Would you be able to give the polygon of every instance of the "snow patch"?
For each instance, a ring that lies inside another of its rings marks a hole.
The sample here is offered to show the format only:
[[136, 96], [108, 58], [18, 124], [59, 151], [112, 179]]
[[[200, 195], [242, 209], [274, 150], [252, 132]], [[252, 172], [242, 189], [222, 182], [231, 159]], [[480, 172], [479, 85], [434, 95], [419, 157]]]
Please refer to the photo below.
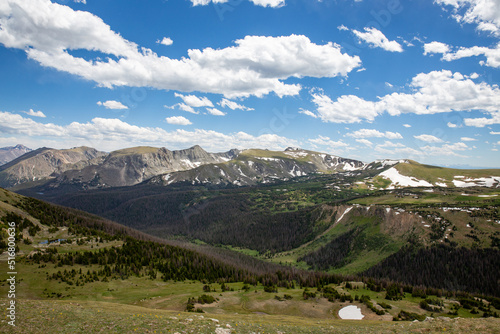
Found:
[[349, 305], [339, 310], [338, 314], [341, 319], [350, 320], [361, 320], [365, 317], [364, 316], [361, 312], [360, 308], [354, 305]]
[[452, 180], [453, 184], [457, 187], [472, 187], [477, 186], [492, 187], [496, 184], [500, 183], [500, 178], [499, 176], [495, 176], [472, 179], [474, 178], [465, 178], [461, 176], [455, 176], [455, 178], [463, 178], [463, 181], [457, 180]]
[[397, 186], [410, 187], [433, 187], [433, 185], [426, 181], [417, 179], [412, 177], [405, 176], [399, 173], [399, 172], [396, 168], [392, 167], [391, 168], [379, 174], [379, 175], [384, 177], [390, 180], [392, 184], [386, 189], [393, 189]]
[[285, 151], [284, 153], [289, 156], [293, 157], [294, 158], [299, 158], [303, 157], [308, 156], [308, 153], [303, 151]]
[[338, 223], [344, 216], [346, 214], [352, 210], [352, 207], [348, 207], [344, 212], [339, 218], [336, 222]]

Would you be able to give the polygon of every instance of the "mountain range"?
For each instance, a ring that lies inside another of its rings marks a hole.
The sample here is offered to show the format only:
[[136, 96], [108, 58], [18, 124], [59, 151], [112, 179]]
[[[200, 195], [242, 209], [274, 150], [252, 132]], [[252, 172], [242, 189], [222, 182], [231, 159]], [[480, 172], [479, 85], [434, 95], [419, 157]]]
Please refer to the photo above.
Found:
[[500, 170], [460, 170], [424, 165], [408, 160], [379, 160], [369, 163], [328, 154], [289, 147], [283, 151], [273, 151], [257, 149], [238, 150], [234, 149], [221, 153], [210, 153], [197, 146], [182, 150], [169, 150], [165, 148], [145, 147], [134, 147], [106, 153], [89, 147], [80, 147], [69, 149], [40, 148], [16, 158], [0, 167], [0, 187], [18, 189], [37, 187], [42, 190], [62, 188], [71, 188], [73, 191], [128, 186], [144, 183], [167, 186], [176, 183], [189, 183], [194, 185], [243, 186], [257, 185], [289, 180], [294, 178], [319, 174], [346, 173], [346, 175], [368, 171], [378, 171], [368, 178], [358, 180], [356, 186], [371, 189], [388, 189], [402, 187], [462, 187], [479, 186], [498, 187], [500, 180]]
[[0, 166], [5, 164], [15, 159], [20, 156], [24, 155], [24, 154], [29, 152], [33, 150], [29, 148], [19, 144], [19, 145], [7, 147], [0, 148]]

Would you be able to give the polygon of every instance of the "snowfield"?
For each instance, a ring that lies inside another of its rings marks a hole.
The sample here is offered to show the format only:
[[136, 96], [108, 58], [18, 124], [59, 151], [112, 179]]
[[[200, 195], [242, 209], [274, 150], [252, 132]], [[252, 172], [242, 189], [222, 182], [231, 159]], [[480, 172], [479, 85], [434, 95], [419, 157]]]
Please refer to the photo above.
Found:
[[348, 320], [361, 320], [365, 317], [364, 316], [361, 312], [360, 308], [354, 305], [349, 305], [339, 310], [338, 314], [341, 319]]
[[413, 177], [405, 176], [399, 173], [398, 169], [392, 167], [391, 168], [379, 174], [381, 176], [390, 180], [392, 184], [386, 189], [393, 189], [397, 186], [404, 187], [433, 187], [433, 185], [426, 181], [417, 179]]
[[468, 187], [479, 186], [492, 187], [496, 184], [498, 188], [500, 181], [500, 177], [496, 176], [492, 176], [488, 178], [479, 178], [475, 179], [469, 178], [466, 179], [462, 176], [455, 176], [455, 178], [463, 178], [463, 180], [452, 180], [453, 184], [457, 187]]

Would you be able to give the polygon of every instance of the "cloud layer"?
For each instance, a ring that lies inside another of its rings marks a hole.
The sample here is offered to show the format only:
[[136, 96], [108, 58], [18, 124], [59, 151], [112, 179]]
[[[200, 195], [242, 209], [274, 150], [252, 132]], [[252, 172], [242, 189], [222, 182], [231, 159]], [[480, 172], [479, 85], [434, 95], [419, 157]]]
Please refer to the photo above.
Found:
[[[199, 129], [188, 131], [180, 129], [169, 131], [156, 127], [142, 127], [130, 124], [118, 119], [96, 118], [86, 123], [74, 122], [68, 125], [56, 125], [52, 123], [41, 123], [17, 114], [0, 111], [0, 133], [7, 134], [12, 138], [16, 138], [28, 144], [38, 142], [43, 139], [43, 143], [50, 143], [56, 147], [80, 146], [85, 145], [108, 151], [126, 147], [130, 147], [130, 143], [137, 145], [163, 146], [174, 149], [184, 148], [198, 144], [211, 151], [224, 151], [233, 148], [265, 148], [281, 150], [291, 145], [301, 146], [296, 140], [273, 134], [265, 134], [254, 136], [244, 132], [238, 132], [226, 134], [215, 131]], [[166, 119], [170, 124], [183, 125], [189, 125], [190, 121], [181, 116], [174, 116]]]

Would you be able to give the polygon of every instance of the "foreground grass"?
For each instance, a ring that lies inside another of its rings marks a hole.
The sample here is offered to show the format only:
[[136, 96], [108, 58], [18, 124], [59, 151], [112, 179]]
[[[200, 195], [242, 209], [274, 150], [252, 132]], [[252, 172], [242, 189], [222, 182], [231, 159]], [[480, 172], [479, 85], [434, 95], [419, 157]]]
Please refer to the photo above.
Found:
[[500, 329], [500, 319], [437, 319], [425, 322], [348, 321], [342, 320], [321, 320], [302, 317], [276, 316], [255, 314], [249, 315], [225, 314], [209, 315], [167, 311], [128, 305], [118, 305], [114, 303], [78, 301], [18, 300], [16, 327], [9, 326], [6, 321], [5, 314], [6, 299], [0, 299], [2, 310], [2, 319], [0, 323], [0, 330], [5, 333], [48, 333], [52, 332], [65, 333], [177, 333], [316, 333], [441, 333], [445, 332], [456, 333], [498, 333]]

